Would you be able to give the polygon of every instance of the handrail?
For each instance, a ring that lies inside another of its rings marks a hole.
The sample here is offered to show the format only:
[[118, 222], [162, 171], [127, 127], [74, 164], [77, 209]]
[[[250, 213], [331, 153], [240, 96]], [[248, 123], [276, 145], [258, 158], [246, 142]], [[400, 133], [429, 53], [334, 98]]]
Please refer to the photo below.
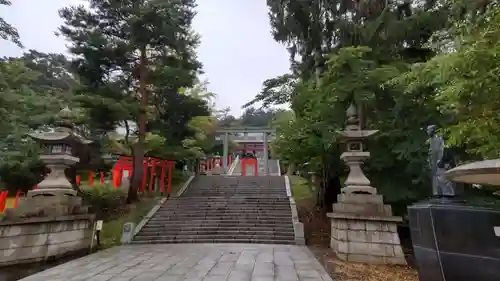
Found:
[[240, 160], [240, 156], [238, 154], [235, 159], [233, 161], [227, 173], [227, 175], [232, 175]]

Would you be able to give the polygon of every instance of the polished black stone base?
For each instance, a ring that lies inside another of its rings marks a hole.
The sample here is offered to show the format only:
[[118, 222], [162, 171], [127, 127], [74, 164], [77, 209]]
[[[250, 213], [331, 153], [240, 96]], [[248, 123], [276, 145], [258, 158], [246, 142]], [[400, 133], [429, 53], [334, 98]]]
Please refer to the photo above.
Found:
[[444, 199], [434, 199], [429, 201], [418, 203], [408, 208], [411, 235], [420, 281], [500, 281], [500, 238], [495, 235], [494, 226], [500, 227], [500, 211], [476, 207], [468, 206], [463, 202]]

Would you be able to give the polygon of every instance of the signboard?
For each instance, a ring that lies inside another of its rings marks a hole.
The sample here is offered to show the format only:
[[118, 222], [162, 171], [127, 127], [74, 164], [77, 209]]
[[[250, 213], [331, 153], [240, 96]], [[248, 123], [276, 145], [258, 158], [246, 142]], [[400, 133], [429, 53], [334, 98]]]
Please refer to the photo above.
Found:
[[102, 220], [98, 220], [96, 223], [96, 229], [97, 231], [101, 231], [103, 227], [103, 222]]

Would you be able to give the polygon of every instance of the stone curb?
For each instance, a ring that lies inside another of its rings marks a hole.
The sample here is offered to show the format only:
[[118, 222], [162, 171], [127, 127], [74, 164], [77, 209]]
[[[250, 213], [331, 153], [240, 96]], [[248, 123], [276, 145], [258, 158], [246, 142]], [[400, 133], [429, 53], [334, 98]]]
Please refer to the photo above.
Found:
[[300, 222], [296, 205], [296, 203], [291, 193], [291, 189], [289, 177], [285, 175], [284, 177], [285, 179], [285, 183], [287, 195], [289, 199], [291, 209], [292, 217], [292, 221], [294, 230], [295, 242], [298, 245], [305, 245], [305, 241], [304, 228], [303, 223]]
[[[152, 208], [148, 213], [135, 228], [132, 236], [132, 240], [140, 231], [154, 215], [168, 199], [168, 197], [164, 197], [154, 206]], [[195, 176], [193, 175], [192, 174], [184, 184], [182, 188], [180, 189], [176, 195], [178, 197], [183, 194], [194, 178]]]
[[188, 179], [184, 184], [182, 188], [177, 192], [176, 197], [180, 197], [187, 189], [188, 187], [191, 183], [195, 177], [195, 175], [191, 175]]

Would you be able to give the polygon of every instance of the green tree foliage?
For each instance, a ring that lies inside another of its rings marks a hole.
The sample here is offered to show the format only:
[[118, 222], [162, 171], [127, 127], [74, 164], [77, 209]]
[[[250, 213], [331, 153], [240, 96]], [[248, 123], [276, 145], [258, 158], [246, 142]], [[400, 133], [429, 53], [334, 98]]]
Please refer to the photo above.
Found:
[[[16, 28], [11, 25], [4, 20], [4, 19], [0, 17], [0, 38], [4, 40], [9, 40], [13, 42], [20, 47], [24, 47], [23, 46], [20, 40], [19, 34]], [[0, 0], [0, 5], [10, 6], [11, 5], [11, 1], [7, 0]]]
[[59, 30], [72, 44], [70, 51], [77, 56], [74, 65], [82, 85], [78, 92], [81, 105], [87, 109], [94, 127], [102, 131], [112, 131], [122, 122], [131, 120], [138, 124], [137, 141], [133, 147], [134, 167], [129, 194], [129, 202], [137, 199], [136, 191], [142, 175], [141, 168], [145, 150], [144, 146], [148, 125], [154, 126], [149, 121], [162, 119], [164, 128], [171, 124], [168, 120], [169, 116], [175, 113], [175, 99], [181, 99], [180, 103], [186, 102], [179, 93], [179, 88], [192, 86], [201, 64], [194, 57], [194, 49], [198, 43], [198, 38], [191, 28], [195, 5], [193, 0], [173, 1], [151, 1], [147, 0], [135, 1], [117, 1], [89, 0], [90, 7], [79, 6], [61, 9], [60, 14], [66, 23]]
[[407, 94], [417, 93], [423, 89], [432, 89], [442, 112], [453, 114], [454, 118], [453, 122], [447, 129], [450, 145], [457, 147], [465, 147], [470, 153], [479, 155], [486, 158], [499, 158], [500, 131], [498, 111], [500, 107], [497, 96], [500, 85], [499, 77], [500, 71], [497, 58], [500, 51], [500, 32], [497, 27], [500, 22], [500, 5], [498, 1], [471, 2], [453, 1], [447, 1], [456, 11], [448, 31], [458, 43], [453, 46], [453, 51], [443, 53], [424, 63], [414, 65], [411, 70], [394, 82], [404, 88]]
[[[408, 93], [389, 82], [408, 70], [411, 64], [428, 60], [434, 53], [426, 45], [433, 34], [444, 27], [450, 11], [442, 1], [350, 1], [346, 0], [324, 1], [280, 1], [268, 0], [272, 30], [275, 39], [289, 48], [293, 72], [264, 82], [263, 91], [250, 104], [261, 102], [266, 106], [290, 101], [294, 115], [288, 122], [276, 123], [278, 137], [273, 146], [288, 161], [295, 164], [309, 163], [309, 167], [323, 175], [322, 199], [318, 202], [320, 206], [328, 208], [336, 192], [340, 192], [339, 178], [345, 175], [346, 168], [338, 159], [343, 148], [337, 138], [336, 131], [344, 128], [345, 110], [352, 101], [357, 105], [362, 127], [381, 130], [380, 134], [368, 142], [372, 157], [366, 169], [374, 183], [387, 197], [390, 202], [406, 202], [417, 199], [428, 190], [424, 188], [426, 181], [425, 169], [426, 137], [423, 127], [431, 123], [438, 123], [443, 117], [443, 113], [438, 111], [432, 90]], [[397, 176], [388, 178], [387, 173]]]
[[[20, 60], [5, 60], [0, 60], [0, 177], [7, 188], [20, 188], [27, 189], [32, 187], [36, 182], [42, 167], [38, 161], [35, 144], [25, 135], [38, 129], [44, 125], [51, 124], [55, 116], [60, 110], [58, 97], [54, 96], [52, 92], [40, 90], [41, 84], [36, 83], [42, 74], [29, 68]], [[34, 171], [32, 175], [29, 170]]]

